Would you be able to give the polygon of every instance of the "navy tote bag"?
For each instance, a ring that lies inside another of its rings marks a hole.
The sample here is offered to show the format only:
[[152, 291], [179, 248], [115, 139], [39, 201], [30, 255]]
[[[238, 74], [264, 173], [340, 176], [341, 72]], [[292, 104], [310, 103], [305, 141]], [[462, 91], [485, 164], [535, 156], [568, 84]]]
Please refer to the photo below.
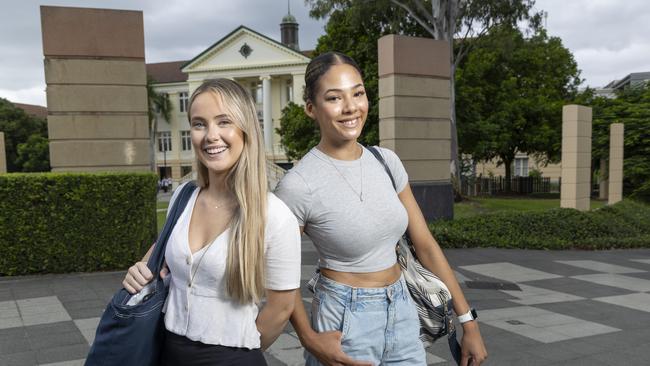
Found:
[[150, 256], [147, 265], [155, 276], [150, 284], [153, 290], [136, 305], [127, 305], [132, 295], [122, 288], [113, 297], [103, 314], [98, 325], [95, 338], [85, 362], [85, 366], [107, 366], [158, 365], [164, 339], [164, 316], [162, 308], [168, 293], [168, 288], [160, 277], [160, 272], [164, 262], [165, 247], [174, 226], [180, 215], [183, 211], [196, 185], [192, 181], [183, 187], [172, 207], [169, 216]]

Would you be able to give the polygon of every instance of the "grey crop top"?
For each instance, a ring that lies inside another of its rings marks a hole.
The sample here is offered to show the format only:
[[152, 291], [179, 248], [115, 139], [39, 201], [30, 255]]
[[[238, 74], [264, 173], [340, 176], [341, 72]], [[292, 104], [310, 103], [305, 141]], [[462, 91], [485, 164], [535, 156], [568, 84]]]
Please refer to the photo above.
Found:
[[[335, 160], [314, 147], [300, 161], [297, 165], [286, 174], [277, 186], [275, 193], [292, 211], [305, 232], [313, 241], [319, 254], [320, 267], [344, 272], [372, 272], [386, 269], [396, 263], [395, 245], [408, 226], [408, 215], [398, 196], [384, 167], [372, 154], [364, 148], [361, 158], [353, 161]], [[402, 191], [408, 183], [408, 176], [401, 162], [395, 153], [385, 148], [379, 148], [394, 177], [398, 192]], [[358, 196], [362, 192], [363, 202]]]

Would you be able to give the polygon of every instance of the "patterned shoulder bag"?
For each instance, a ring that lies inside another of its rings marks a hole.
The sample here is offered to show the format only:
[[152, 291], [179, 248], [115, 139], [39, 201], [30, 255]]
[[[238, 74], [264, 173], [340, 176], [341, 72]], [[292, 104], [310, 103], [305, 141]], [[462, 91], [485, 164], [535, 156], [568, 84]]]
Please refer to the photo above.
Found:
[[[420, 322], [420, 339], [426, 347], [434, 343], [437, 339], [447, 335], [451, 353], [456, 363], [460, 365], [460, 346], [456, 337], [456, 332], [453, 322], [452, 310], [453, 304], [450, 292], [444, 282], [422, 265], [418, 259], [412, 241], [406, 231], [396, 245], [397, 258], [410, 294], [417, 308]], [[384, 167], [390, 179], [395, 190], [397, 189], [393, 176], [383, 157], [375, 146], [366, 147]]]

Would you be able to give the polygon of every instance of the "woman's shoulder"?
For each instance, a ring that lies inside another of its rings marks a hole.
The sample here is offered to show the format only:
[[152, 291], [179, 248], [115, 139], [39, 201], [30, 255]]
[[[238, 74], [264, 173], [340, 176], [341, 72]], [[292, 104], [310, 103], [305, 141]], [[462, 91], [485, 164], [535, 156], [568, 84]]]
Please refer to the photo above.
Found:
[[267, 233], [289, 229], [293, 227], [298, 231], [298, 223], [296, 217], [285, 203], [273, 193], [269, 192], [267, 196], [268, 197], [267, 206], [267, 225], [266, 227]]
[[291, 211], [287, 205], [278, 197], [273, 192], [268, 192], [267, 197], [267, 209], [269, 217], [295, 217]]

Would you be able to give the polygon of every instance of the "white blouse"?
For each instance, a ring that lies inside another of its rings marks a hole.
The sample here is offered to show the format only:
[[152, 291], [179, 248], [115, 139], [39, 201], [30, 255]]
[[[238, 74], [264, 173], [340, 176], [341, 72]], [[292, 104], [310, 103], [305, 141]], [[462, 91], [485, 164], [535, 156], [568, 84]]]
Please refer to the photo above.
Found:
[[[200, 190], [198, 187], [193, 193], [185, 209], [176, 223], [166, 247], [165, 258], [171, 274], [170, 291], [164, 307], [166, 328], [171, 332], [207, 344], [254, 349], [260, 347], [260, 336], [255, 323], [259, 310], [255, 303], [241, 304], [227, 295], [225, 277], [226, 262], [230, 231], [228, 228], [215, 239], [213, 243], [192, 254], [189, 248], [189, 225], [195, 203]], [[265, 231], [266, 288], [273, 290], [287, 290], [300, 288], [300, 236], [297, 220], [285, 204], [273, 194], [268, 193], [267, 220]], [[170, 209], [180, 189], [179, 186], [170, 202]], [[189, 284], [193, 274], [194, 278], [191, 288]]]

